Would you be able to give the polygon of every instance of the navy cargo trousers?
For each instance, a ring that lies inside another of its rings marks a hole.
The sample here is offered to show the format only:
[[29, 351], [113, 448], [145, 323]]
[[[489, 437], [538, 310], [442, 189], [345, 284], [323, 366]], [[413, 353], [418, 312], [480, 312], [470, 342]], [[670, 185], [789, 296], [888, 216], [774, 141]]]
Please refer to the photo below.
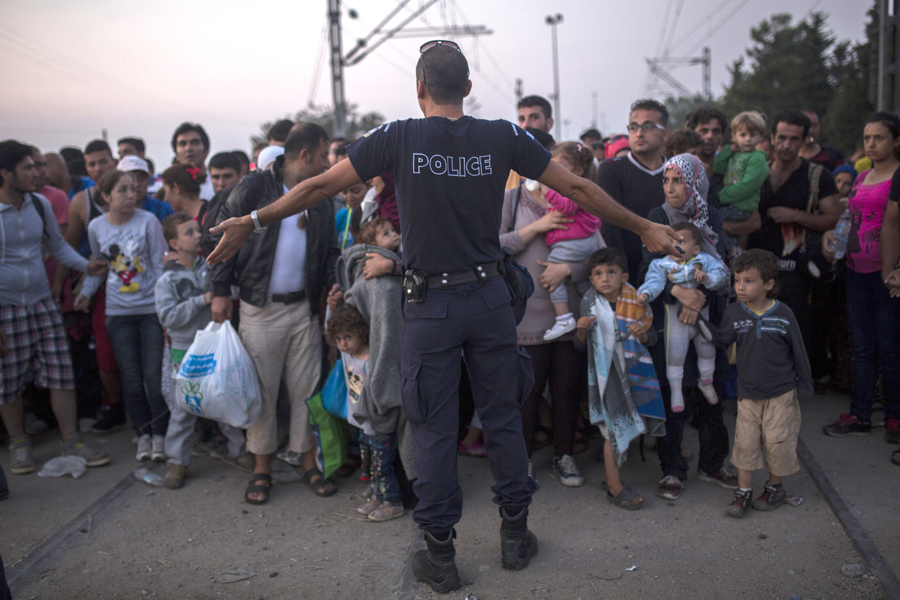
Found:
[[413, 515], [420, 528], [433, 534], [446, 532], [460, 520], [463, 501], [457, 473], [457, 454], [459, 407], [458, 388], [463, 355], [468, 369], [476, 409], [482, 422], [486, 449], [495, 484], [492, 488], [495, 503], [510, 510], [529, 506], [536, 486], [527, 473], [528, 458], [523, 436], [519, 407], [530, 391], [534, 381], [529, 354], [517, 346], [515, 319], [510, 304], [510, 294], [502, 277], [494, 277], [485, 282], [455, 286], [445, 290], [429, 289], [423, 303], [405, 303], [401, 358], [402, 400], [418, 446], [418, 478], [413, 488], [420, 501]]

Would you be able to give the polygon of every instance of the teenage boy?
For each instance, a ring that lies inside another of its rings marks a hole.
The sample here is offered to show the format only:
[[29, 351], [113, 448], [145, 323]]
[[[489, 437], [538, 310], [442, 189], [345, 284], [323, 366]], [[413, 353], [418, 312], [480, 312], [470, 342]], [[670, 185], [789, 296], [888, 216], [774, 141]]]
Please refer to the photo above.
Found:
[[652, 326], [653, 317], [649, 307], [638, 301], [638, 292], [628, 281], [628, 269], [624, 253], [616, 248], [604, 248], [590, 256], [592, 290], [588, 290], [581, 302], [581, 316], [577, 325], [575, 345], [578, 350], [588, 350], [590, 422], [599, 426], [604, 442], [603, 455], [608, 502], [628, 511], [643, 507], [644, 499], [621, 482], [618, 469], [624, 464], [629, 443], [638, 436], [649, 432], [653, 437], [665, 434], [665, 409], [654, 367], [646, 346], [655, 344], [659, 336]]
[[718, 331], [718, 344], [725, 347], [737, 342], [738, 392], [738, 412], [731, 463], [738, 469], [738, 487], [726, 512], [731, 516], [743, 518], [751, 503], [751, 483], [753, 471], [769, 467], [769, 477], [762, 494], [751, 504], [755, 510], [774, 511], [788, 500], [782, 482], [783, 477], [799, 471], [797, 448], [801, 419], [799, 400], [813, 397], [813, 386], [810, 367], [800, 330], [793, 312], [788, 306], [776, 300], [780, 262], [772, 252], [756, 249], [739, 254], [733, 265], [736, 295], [740, 302], [729, 305]]
[[[207, 326], [212, 319], [211, 304], [213, 296], [209, 282], [208, 265], [200, 255], [200, 228], [196, 221], [181, 211], [163, 220], [163, 234], [171, 250], [177, 254], [179, 260], [168, 262], [155, 288], [155, 301], [158, 317], [171, 339], [170, 357], [174, 372], [176, 373], [197, 332]], [[169, 469], [164, 483], [171, 489], [183, 487], [191, 460], [192, 446], [190, 439], [198, 417], [176, 406], [172, 407], [166, 436], [165, 449], [169, 459]], [[219, 422], [219, 429], [227, 439], [228, 455], [245, 468], [253, 468], [252, 458], [247, 454], [243, 430]]]

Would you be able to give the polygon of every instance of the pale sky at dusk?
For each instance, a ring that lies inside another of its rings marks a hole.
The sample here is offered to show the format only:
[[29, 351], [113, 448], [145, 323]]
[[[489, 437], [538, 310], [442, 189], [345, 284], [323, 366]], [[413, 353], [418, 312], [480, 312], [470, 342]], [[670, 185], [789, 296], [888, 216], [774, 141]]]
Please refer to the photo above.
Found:
[[[0, 139], [15, 138], [51, 151], [68, 144], [82, 147], [106, 128], [111, 142], [123, 136], [143, 137], [159, 170], [172, 159], [169, 140], [174, 128], [185, 119], [202, 123], [212, 139], [212, 152], [235, 149], [251, 150], [249, 139], [262, 122], [292, 114], [308, 103], [326, 18], [327, 0], [189, 1], [77, 0], [5, 0], [0, 23]], [[442, 26], [446, 23], [485, 25], [495, 33], [482, 38], [458, 38], [470, 63], [473, 91], [465, 112], [484, 118], [515, 118], [514, 79], [523, 78], [525, 94], [550, 95], [553, 86], [550, 27], [544, 23], [545, 15], [560, 13], [565, 17], [559, 27], [560, 95], [564, 138], [573, 139], [592, 122], [592, 92], [598, 93], [600, 130], [605, 133], [623, 130], [631, 100], [646, 96], [647, 67], [644, 58], [655, 56], [668, 0], [559, 0], [553, 1], [441, 0], [408, 27]], [[776, 12], [790, 12], [797, 20], [812, 7], [830, 14], [827, 24], [838, 39], [862, 40], [869, 0], [685, 0], [674, 34], [671, 56], [683, 56], [732, 12], [737, 11], [707, 40], [712, 52], [712, 90], [719, 96], [728, 80], [727, 68], [750, 44], [750, 28]], [[347, 98], [364, 112], [379, 111], [389, 120], [420, 116], [414, 93], [414, 67], [420, 44], [438, 35], [389, 41], [356, 66], [345, 69]], [[344, 0], [344, 53], [397, 5], [395, 0]], [[325, 46], [314, 102], [331, 104], [330, 73]], [[673, 74], [690, 90], [701, 91], [700, 66], [676, 69]], [[668, 22], [672, 21], [680, 0], [672, 0]], [[403, 9], [391, 23], [397, 23], [410, 12]], [[346, 17], [350, 8], [359, 12], [358, 20]], [[414, 0], [407, 5], [413, 11], [425, 0]], [[707, 14], [721, 7], [707, 22]]]

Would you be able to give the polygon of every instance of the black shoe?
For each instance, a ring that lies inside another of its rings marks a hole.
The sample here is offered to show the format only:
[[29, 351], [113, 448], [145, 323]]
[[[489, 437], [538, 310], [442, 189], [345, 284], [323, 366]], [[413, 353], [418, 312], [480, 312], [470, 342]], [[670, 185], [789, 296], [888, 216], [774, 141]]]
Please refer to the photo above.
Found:
[[412, 557], [412, 569], [415, 577], [418, 581], [426, 583], [437, 593], [446, 593], [460, 588], [461, 584], [457, 568], [455, 564], [455, 550], [453, 546], [453, 539], [457, 533], [452, 529], [446, 540], [440, 541], [429, 533], [425, 532], [427, 550], [420, 550]]
[[835, 437], [856, 436], [868, 435], [871, 431], [872, 427], [870, 422], [863, 422], [849, 413], [846, 413], [841, 415], [835, 423], [827, 425], [823, 428], [823, 432], [827, 435]]
[[751, 491], [742, 492], [740, 489], [736, 489], [733, 494], [733, 499], [726, 509], [727, 515], [739, 518], [744, 518], [751, 504]]
[[125, 426], [127, 421], [124, 409], [124, 403], [121, 402], [114, 405], [102, 407], [99, 420], [91, 427], [91, 432], [96, 433], [110, 433], [119, 429]]
[[787, 502], [787, 495], [783, 485], [773, 486], [767, 482], [764, 487], [764, 491], [752, 504], [752, 508], [756, 510], [767, 511], [772, 511], [778, 508]]
[[527, 567], [531, 558], [538, 553], [538, 542], [535, 535], [527, 529], [527, 522], [528, 508], [521, 509], [518, 515], [511, 517], [505, 508], [500, 508], [500, 514], [502, 519], [500, 531], [501, 532], [502, 568], [512, 570], [520, 570]]

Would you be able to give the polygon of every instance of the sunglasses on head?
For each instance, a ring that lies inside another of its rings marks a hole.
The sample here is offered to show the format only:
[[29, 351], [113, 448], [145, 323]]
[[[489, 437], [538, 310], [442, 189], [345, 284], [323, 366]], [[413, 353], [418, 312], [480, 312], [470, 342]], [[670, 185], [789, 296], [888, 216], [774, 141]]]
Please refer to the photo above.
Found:
[[461, 53], [461, 50], [458, 44], [454, 42], [445, 40], [435, 40], [424, 43], [419, 50], [421, 55], [422, 54], [435, 47], [444, 45], [456, 50]]

